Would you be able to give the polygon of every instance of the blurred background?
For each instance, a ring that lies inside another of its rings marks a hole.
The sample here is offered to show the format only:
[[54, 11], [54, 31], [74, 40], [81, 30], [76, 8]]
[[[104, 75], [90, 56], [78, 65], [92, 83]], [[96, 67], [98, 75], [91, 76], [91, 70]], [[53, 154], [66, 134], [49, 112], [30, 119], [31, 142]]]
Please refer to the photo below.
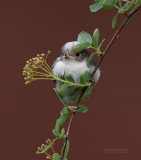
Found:
[[[93, 4], [93, 0], [73, 0], [69, 1], [63, 0], [58, 1], [40, 0], [32, 0], [26, 1], [11, 0], [7, 1], [1, 1], [0, 10], [0, 36], [1, 64], [0, 103], [0, 160], [45, 160], [45, 155], [36, 155], [37, 148], [49, 138], [54, 138], [52, 131], [54, 127], [56, 119], [59, 117], [59, 113], [63, 107], [57, 96], [53, 90], [55, 84], [51, 81], [38, 81], [25, 86], [22, 74], [23, 67], [28, 59], [36, 56], [36, 54], [45, 53], [49, 50], [53, 53], [48, 57], [48, 62], [51, 66], [53, 62], [60, 54], [60, 49], [62, 45], [69, 41], [73, 41], [77, 39], [77, 35], [83, 30], [92, 34], [95, 28], [99, 28], [100, 32], [100, 39], [106, 38], [102, 49], [106, 46], [117, 28], [112, 30], [111, 23], [116, 10], [102, 10], [96, 13], [91, 13], [89, 9], [89, 5]], [[74, 119], [70, 134], [70, 150], [68, 159], [75, 160], [84, 160], [88, 159], [99, 160], [130, 160], [134, 159], [139, 160], [141, 157], [141, 115], [141, 65], [140, 61], [141, 57], [141, 23], [140, 18], [141, 14], [141, 10], [136, 14], [131, 22], [124, 29], [104, 60], [100, 67], [101, 71], [101, 76], [99, 82], [93, 90], [91, 98], [86, 101], [80, 103], [88, 106], [89, 112], [83, 115], [77, 115]], [[120, 24], [124, 17], [118, 17], [118, 24]], [[107, 153], [104, 151], [112, 150], [113, 152], [115, 148], [117, 152]], [[55, 151], [59, 151], [59, 143], [58, 146]], [[124, 149], [128, 152], [121, 153]]]

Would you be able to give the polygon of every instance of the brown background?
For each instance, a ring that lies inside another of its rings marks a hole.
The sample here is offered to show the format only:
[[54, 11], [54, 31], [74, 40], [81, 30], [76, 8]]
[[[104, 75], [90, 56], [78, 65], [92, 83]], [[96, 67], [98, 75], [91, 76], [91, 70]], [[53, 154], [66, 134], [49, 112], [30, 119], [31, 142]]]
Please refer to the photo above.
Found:
[[[116, 10], [105, 11], [101, 11], [94, 14], [89, 11], [89, 5], [93, 3], [93, 0], [77, 0], [65, 1], [67, 0], [53, 1], [46, 0], [12, 1], [1, 1], [0, 8], [0, 26], [1, 78], [0, 89], [1, 93], [0, 110], [0, 160], [45, 160], [45, 156], [35, 155], [38, 146], [45, 142], [47, 138], [53, 138], [52, 130], [59, 115], [62, 105], [53, 90], [54, 85], [52, 81], [39, 81], [27, 86], [23, 82], [22, 69], [27, 59], [33, 57], [38, 53], [46, 53], [49, 49], [53, 52], [49, 59], [50, 66], [60, 53], [60, 49], [62, 45], [68, 41], [76, 40], [79, 32], [84, 30], [92, 34], [94, 29], [98, 27], [100, 30], [101, 39], [106, 38], [105, 46], [115, 31], [111, 27], [111, 21]], [[134, 159], [139, 160], [141, 157], [141, 104], [140, 88], [141, 90], [141, 66], [140, 62], [141, 56], [141, 44], [140, 40], [141, 32], [141, 19], [140, 21], [141, 10], [134, 17], [134, 18], [123, 31], [109, 52], [100, 68], [102, 72], [99, 82], [93, 91], [92, 97], [81, 104], [86, 104], [89, 108], [89, 112], [84, 115], [76, 116], [74, 119], [70, 137], [71, 143], [69, 156], [68, 158], [72, 160], [84, 160], [88, 159], [99, 160], [125, 160]], [[128, 149], [128, 153], [107, 154], [102, 151], [105, 149], [115, 149]], [[120, 24], [122, 18], [117, 20]]]

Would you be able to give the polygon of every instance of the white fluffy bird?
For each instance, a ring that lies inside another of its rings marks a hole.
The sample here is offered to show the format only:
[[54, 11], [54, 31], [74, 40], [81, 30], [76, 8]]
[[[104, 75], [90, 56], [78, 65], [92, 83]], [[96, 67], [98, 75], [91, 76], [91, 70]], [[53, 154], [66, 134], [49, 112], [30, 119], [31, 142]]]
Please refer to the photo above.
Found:
[[[77, 41], [72, 41], [74, 42], [68, 42], [62, 47], [61, 52], [61, 56], [57, 58], [53, 65], [53, 73], [60, 78], [62, 78], [64, 75], [65, 72], [66, 76], [67, 77], [72, 76], [75, 82], [78, 83], [80, 82], [80, 75], [85, 72], [88, 71], [90, 75], [91, 73], [95, 68], [95, 64], [93, 60], [92, 60], [90, 65], [88, 68], [87, 63], [88, 59], [90, 55], [89, 51], [85, 49], [85, 50], [79, 52], [74, 50], [74, 48], [78, 46], [81, 43]], [[71, 86], [69, 87], [68, 87], [67, 91], [61, 95], [60, 95], [65, 103], [68, 105], [74, 105], [78, 100], [81, 93], [83, 89], [82, 87], [75, 86]], [[95, 74], [93, 80], [95, 84], [96, 84], [100, 76], [100, 70], [98, 69]], [[56, 90], [59, 90], [63, 83], [59, 81], [57, 81], [55, 82], [56, 86]], [[90, 95], [91, 90], [93, 87], [91, 86], [89, 90], [86, 95], [85, 93], [82, 99], [85, 99], [89, 97]]]

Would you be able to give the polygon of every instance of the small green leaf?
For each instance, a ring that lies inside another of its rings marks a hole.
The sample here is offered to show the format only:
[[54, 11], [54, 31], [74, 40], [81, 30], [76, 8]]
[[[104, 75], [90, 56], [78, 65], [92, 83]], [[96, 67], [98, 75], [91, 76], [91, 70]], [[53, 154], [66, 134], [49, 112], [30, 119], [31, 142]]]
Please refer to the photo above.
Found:
[[52, 131], [55, 136], [58, 137], [60, 136], [59, 132], [55, 129], [52, 130]]
[[[61, 157], [63, 154], [63, 150], [64, 152], [64, 159], [67, 157], [69, 150], [69, 140], [66, 141], [68, 142], [65, 141], [61, 151]], [[64, 146], [65, 148], [65, 152], [64, 150]]]
[[60, 136], [61, 132], [59, 129], [60, 125], [58, 120], [57, 118], [55, 128], [58, 136], [59, 134]]
[[117, 0], [104, 0], [103, 4], [103, 8], [106, 9], [110, 9], [114, 7], [115, 4], [116, 6]]
[[132, 15], [128, 20], [126, 23], [127, 24], [130, 22], [134, 15]]
[[76, 47], [73, 49], [76, 51], [81, 51], [85, 49], [86, 49], [92, 45], [88, 42], [83, 42], [81, 43]]
[[124, 12], [128, 10], [129, 6], [130, 6], [128, 2], [121, 8]]
[[130, 10], [133, 6], [134, 4], [135, 6], [135, 1], [137, 0], [132, 0], [132, 1], [129, 6], [128, 4], [128, 8], [125, 10], [124, 8], [124, 11], [126, 11]]
[[51, 147], [55, 142], [55, 141], [59, 139], [57, 137], [55, 140], [54, 138], [50, 145], [46, 148], [44, 148], [46, 149], [41, 152], [42, 153], [46, 153]]
[[89, 73], [90, 72], [86, 71], [80, 75], [80, 84], [85, 84], [89, 79]]
[[112, 28], [115, 28], [117, 19], [117, 17], [119, 13], [116, 13], [114, 17], [113, 16], [112, 24]]
[[68, 107], [64, 107], [62, 111], [60, 113], [61, 116], [65, 114], [69, 114], [70, 113], [70, 109], [69, 111]]
[[54, 153], [53, 156], [53, 160], [61, 160], [61, 156], [57, 153]]
[[99, 30], [97, 29], [96, 28], [93, 34], [93, 45], [95, 49], [97, 49], [99, 40]]
[[72, 76], [73, 75], [70, 75], [65, 78], [70, 82], [75, 83], [75, 81]]
[[141, 0], [137, 0], [136, 5], [137, 5], [141, 4]]
[[89, 110], [88, 109], [87, 107], [83, 105], [79, 105], [78, 108], [79, 112], [77, 113], [85, 113]]
[[90, 97], [92, 88], [93, 88], [92, 84], [91, 86], [87, 87], [85, 92], [82, 98], [82, 100], [84, 100]]
[[89, 67], [94, 55], [97, 53], [95, 52], [91, 54], [87, 62], [87, 66]]
[[58, 91], [59, 94], [61, 94], [65, 93], [68, 88], [69, 84], [68, 83], [64, 83]]
[[98, 0], [100, 1], [97, 0], [97, 2], [90, 6], [90, 11], [92, 12], [96, 12], [102, 8], [103, 6], [103, 1], [105, 0]]
[[60, 95], [56, 89], [55, 87], [54, 90], [62, 103], [63, 103], [63, 104], [65, 107], [69, 106], [64, 102], [63, 98], [64, 97]]
[[61, 116], [60, 117], [57, 121], [57, 126], [58, 124], [60, 128], [65, 122], [68, 116], [68, 114], [64, 114]]
[[60, 137], [63, 138], [65, 134], [65, 129], [63, 128], [61, 132], [61, 133]]
[[122, 7], [122, 0], [119, 0], [119, 6]]
[[98, 49], [99, 51], [102, 45], [105, 40], [104, 38], [101, 43], [99, 45]]
[[84, 88], [85, 87], [80, 87], [76, 90], [75, 91], [72, 97], [72, 101], [77, 102], [80, 96], [80, 95], [82, 92]]
[[83, 31], [79, 33], [77, 40], [78, 41], [81, 43], [84, 42], [90, 42], [88, 43], [92, 44], [92, 40], [91, 35], [84, 31]]
[[66, 147], [64, 154], [64, 158], [66, 158], [68, 154], [69, 150], [69, 140], [67, 140], [66, 144], [67, 142]]

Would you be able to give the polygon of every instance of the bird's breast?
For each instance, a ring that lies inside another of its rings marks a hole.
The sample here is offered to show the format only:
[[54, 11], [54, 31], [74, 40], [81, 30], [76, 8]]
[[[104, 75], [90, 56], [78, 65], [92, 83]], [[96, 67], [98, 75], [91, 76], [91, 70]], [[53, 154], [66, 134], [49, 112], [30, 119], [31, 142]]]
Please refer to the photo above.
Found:
[[78, 82], [79, 78], [82, 73], [86, 71], [90, 71], [90, 68], [87, 67], [87, 62], [85, 61], [81, 62], [73, 61], [74, 60], [69, 61], [65, 60], [67, 61], [63, 61], [59, 60], [61, 61], [57, 61], [54, 66], [53, 71], [55, 75], [60, 77], [64, 75], [64, 71], [66, 74], [66, 76], [71, 75], [72, 75], [75, 81]]

